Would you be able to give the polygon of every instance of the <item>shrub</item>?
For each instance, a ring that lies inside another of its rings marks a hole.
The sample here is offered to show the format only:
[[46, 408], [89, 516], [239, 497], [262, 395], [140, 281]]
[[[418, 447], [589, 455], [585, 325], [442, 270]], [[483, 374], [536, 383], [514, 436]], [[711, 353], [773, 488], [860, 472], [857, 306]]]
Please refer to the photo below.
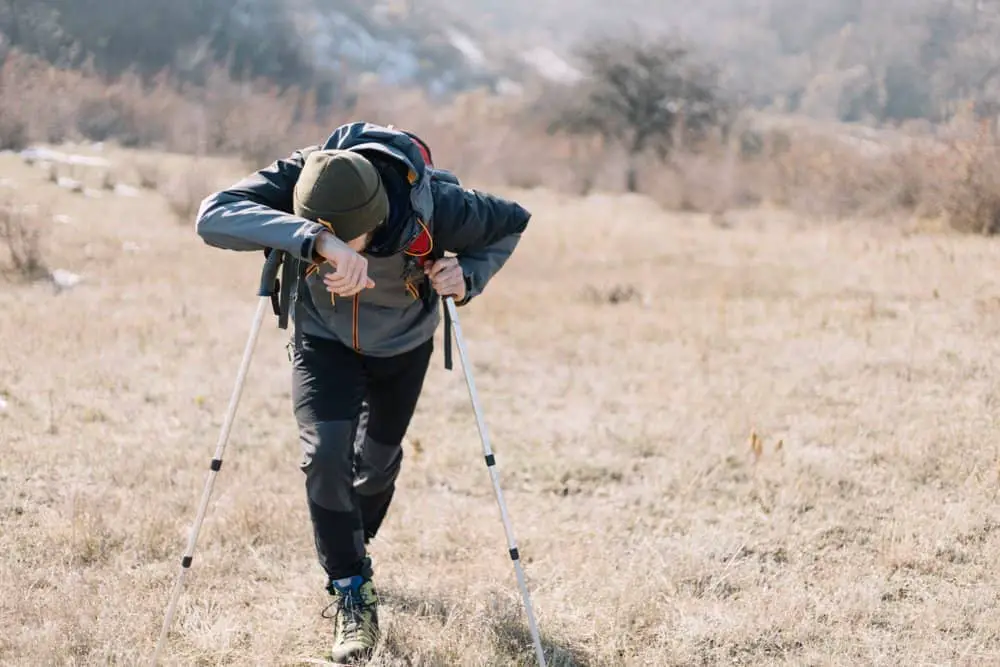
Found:
[[160, 191], [179, 224], [193, 224], [195, 216], [202, 201], [210, 194], [217, 189], [217, 183], [211, 171], [200, 162], [196, 162], [175, 173], [167, 180], [161, 184]]
[[27, 207], [12, 199], [0, 203], [0, 245], [6, 248], [8, 257], [16, 274], [24, 279], [33, 280], [49, 275], [43, 258], [44, 252], [43, 243], [45, 234], [43, 219], [37, 208]]
[[974, 139], [966, 142], [957, 142], [951, 146], [958, 163], [941, 176], [949, 176], [940, 206], [953, 227], [961, 231], [991, 235], [1000, 233], [1000, 142], [995, 129], [987, 123], [982, 123]]

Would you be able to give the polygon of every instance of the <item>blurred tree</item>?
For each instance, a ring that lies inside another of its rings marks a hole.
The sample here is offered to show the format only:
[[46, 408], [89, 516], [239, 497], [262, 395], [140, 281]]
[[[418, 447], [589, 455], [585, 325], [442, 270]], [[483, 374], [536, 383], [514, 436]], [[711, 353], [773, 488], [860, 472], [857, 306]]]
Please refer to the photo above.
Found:
[[56, 60], [63, 54], [72, 50], [72, 38], [61, 29], [58, 21], [59, 15], [45, 0], [0, 0], [0, 36], [4, 47], [13, 48], [40, 55], [52, 61]]
[[662, 162], [666, 163], [677, 144], [691, 145], [704, 138], [710, 129], [725, 125], [727, 107], [717, 89], [717, 72], [712, 67], [694, 62], [687, 47], [663, 40], [645, 42], [634, 39], [609, 38], [584, 46], [579, 52], [585, 77], [563, 95], [549, 128], [549, 132], [600, 137], [623, 148], [629, 157], [626, 185], [630, 193], [637, 190], [637, 158], [651, 153]]

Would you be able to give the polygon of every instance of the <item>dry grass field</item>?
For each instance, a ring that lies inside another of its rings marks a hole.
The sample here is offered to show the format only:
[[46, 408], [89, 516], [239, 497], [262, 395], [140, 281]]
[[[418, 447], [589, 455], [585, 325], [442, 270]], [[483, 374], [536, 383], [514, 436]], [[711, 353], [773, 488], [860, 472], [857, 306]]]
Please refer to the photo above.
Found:
[[[481, 298], [461, 313], [510, 511], [551, 665], [1000, 665], [1000, 532], [997, 380], [1000, 376], [1000, 245], [990, 239], [871, 223], [823, 223], [765, 211], [713, 219], [664, 213], [643, 198], [595, 196], [579, 200], [540, 191], [512, 192], [536, 214], [518, 252]], [[47, 263], [84, 277], [74, 289], [0, 280], [0, 665], [136, 665], [151, 656], [253, 315], [260, 256], [207, 249], [187, 222], [178, 224], [161, 195], [84, 197], [47, 182], [43, 172], [8, 154], [0, 159], [5, 192], [36, 204], [49, 226]], [[296, 665], [323, 655], [330, 636], [320, 569], [314, 558], [292, 414], [286, 337], [267, 319], [166, 652], [171, 665]], [[409, 436], [398, 495], [374, 550], [386, 640], [374, 665], [531, 665], [533, 657], [511, 564], [460, 367], [445, 372], [439, 347]], [[205, 171], [227, 182], [242, 171], [221, 161]]]

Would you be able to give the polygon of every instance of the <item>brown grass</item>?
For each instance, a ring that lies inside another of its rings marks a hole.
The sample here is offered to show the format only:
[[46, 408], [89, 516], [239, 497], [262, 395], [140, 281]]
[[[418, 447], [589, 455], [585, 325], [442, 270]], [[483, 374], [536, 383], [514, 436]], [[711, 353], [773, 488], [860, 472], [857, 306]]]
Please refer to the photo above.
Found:
[[968, 137], [951, 143], [952, 153], [956, 158], [948, 171], [948, 178], [941, 202], [941, 208], [946, 212], [952, 225], [957, 229], [968, 232], [993, 235], [1000, 232], [1000, 137], [992, 126], [982, 124], [975, 133]]
[[160, 186], [160, 192], [166, 200], [171, 211], [179, 223], [186, 225], [193, 224], [195, 217], [202, 202], [209, 194], [229, 185], [224, 175], [219, 174], [213, 161], [193, 160], [187, 168], [174, 171]]
[[[330, 108], [320, 109], [313, 91], [284, 90], [264, 82], [235, 82], [220, 68], [212, 72], [205, 87], [180, 86], [167, 72], [147, 82], [129, 74], [108, 82], [89, 71], [64, 71], [13, 51], [0, 65], [0, 113], [0, 147], [17, 149], [34, 142], [99, 141], [198, 156], [221, 155], [239, 157], [247, 168], [261, 167], [293, 150], [324, 141], [340, 123], [362, 120], [395, 125], [415, 131], [431, 144], [437, 161], [467, 178], [523, 189], [541, 188], [575, 194], [624, 191], [627, 159], [619, 147], [590, 138], [551, 136], [545, 130], [551, 108], [534, 90], [524, 98], [496, 97], [481, 90], [465, 92], [444, 104], [420, 92], [361, 82]], [[775, 124], [764, 114], [765, 131], [748, 118], [740, 121], [728, 141], [708, 141], [696, 153], [678, 150], [666, 165], [647, 158], [639, 171], [640, 190], [671, 211], [714, 213], [771, 205], [818, 217], [841, 219], [860, 217], [933, 219], [967, 232], [994, 235], [1000, 228], [1000, 138], [997, 126], [978, 121], [970, 106], [944, 127], [884, 129], [867, 139], [862, 129], [799, 119], [789, 125]], [[183, 221], [189, 219], [200, 195], [210, 187], [196, 172], [179, 179], [159, 174], [155, 165], [137, 165], [140, 187], [162, 189]], [[746, 130], [750, 131], [757, 150], [746, 152]]]
[[5, 196], [0, 203], [0, 255], [7, 255], [0, 262], [0, 270], [5, 269], [22, 279], [33, 280], [46, 275], [47, 271], [45, 256], [49, 239], [48, 223], [38, 204], [27, 203], [17, 196]]
[[[537, 214], [519, 250], [485, 295], [462, 311], [462, 320], [546, 645], [553, 665], [983, 665], [1000, 663], [996, 554], [1000, 547], [996, 386], [1000, 312], [997, 241], [949, 233], [929, 234], [858, 220], [823, 225], [778, 212], [732, 215], [724, 228], [699, 215], [669, 215], [645, 198], [598, 195], [582, 200], [539, 190], [513, 193]], [[152, 652], [250, 324], [260, 258], [205, 248], [189, 228], [171, 223], [168, 203], [159, 197], [86, 199], [56, 187], [12, 157], [0, 155], [0, 174], [75, 223], [62, 227], [51, 261], [86, 277], [80, 287], [57, 294], [40, 284], [0, 289], [0, 545], [0, 664], [140, 665]], [[314, 557], [290, 404], [286, 336], [267, 321], [169, 644], [167, 664], [297, 664], [324, 653], [330, 634], [320, 571]], [[387, 637], [376, 665], [528, 665], [531, 654], [502, 531], [460, 370], [444, 372], [439, 348], [408, 438], [401, 489], [374, 551]], [[235, 179], [242, 169], [219, 161], [216, 171]], [[184, 159], [164, 156], [165, 169], [184, 168]]]
[[293, 90], [279, 90], [269, 83], [232, 81], [219, 67], [209, 76], [206, 87], [193, 89], [177, 82], [167, 72], [146, 82], [131, 74], [107, 81], [90, 70], [68, 70], [57, 68], [31, 56], [12, 50], [0, 63], [0, 109], [0, 149], [20, 149], [33, 142], [110, 141], [126, 146], [152, 148], [192, 154], [225, 154], [239, 156], [258, 167], [261, 156], [296, 149], [304, 136], [311, 141], [331, 128], [331, 119], [317, 117], [313, 96]]

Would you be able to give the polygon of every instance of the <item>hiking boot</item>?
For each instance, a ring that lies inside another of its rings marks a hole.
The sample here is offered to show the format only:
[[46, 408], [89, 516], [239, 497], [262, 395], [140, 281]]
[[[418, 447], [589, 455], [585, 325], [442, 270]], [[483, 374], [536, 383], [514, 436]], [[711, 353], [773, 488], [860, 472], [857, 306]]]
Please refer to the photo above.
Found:
[[345, 586], [331, 581], [327, 589], [334, 598], [329, 608], [333, 608], [335, 627], [333, 644], [330, 657], [333, 662], [345, 664], [356, 664], [370, 659], [378, 639], [379, 630], [377, 608], [378, 602], [375, 588], [371, 579], [357, 574]]

